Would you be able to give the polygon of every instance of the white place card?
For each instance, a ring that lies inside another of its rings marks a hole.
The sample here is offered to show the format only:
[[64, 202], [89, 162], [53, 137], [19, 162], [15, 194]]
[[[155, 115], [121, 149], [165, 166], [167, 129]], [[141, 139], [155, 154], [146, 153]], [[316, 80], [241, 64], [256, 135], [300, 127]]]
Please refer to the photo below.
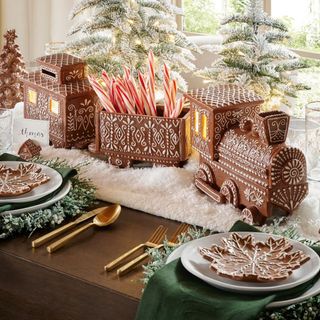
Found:
[[15, 118], [13, 124], [13, 143], [14, 149], [19, 148], [26, 140], [30, 139], [36, 141], [39, 145], [44, 146], [49, 146], [49, 121], [38, 120], [34, 120], [19, 118]]

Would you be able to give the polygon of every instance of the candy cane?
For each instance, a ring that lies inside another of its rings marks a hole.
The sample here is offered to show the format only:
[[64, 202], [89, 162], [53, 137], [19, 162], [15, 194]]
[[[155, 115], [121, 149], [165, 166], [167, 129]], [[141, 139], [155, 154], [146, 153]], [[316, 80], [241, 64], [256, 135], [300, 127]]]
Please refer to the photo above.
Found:
[[101, 86], [94, 78], [89, 76], [88, 78], [91, 85], [101, 101], [105, 109], [110, 112], [115, 112], [115, 109], [111, 101], [110, 100], [109, 96]]
[[171, 115], [170, 114], [170, 118], [178, 118], [181, 113], [182, 112], [185, 100], [184, 98], [180, 98], [175, 105], [175, 107]]
[[166, 64], [164, 64], [163, 69], [163, 83], [165, 96], [164, 99], [164, 117], [169, 117], [172, 111], [171, 104], [171, 92], [170, 83], [170, 73], [169, 69]]
[[177, 85], [177, 81], [174, 79], [173, 79], [170, 85], [170, 93], [171, 99], [170, 97], [171, 103], [171, 111], [173, 111], [173, 110], [176, 106], [176, 101]]
[[102, 73], [102, 78], [105, 83], [107, 88], [108, 88], [109, 84], [110, 84], [111, 78], [110, 78], [105, 70], [103, 70]]
[[136, 110], [138, 114], [145, 114], [145, 109], [144, 111], [143, 103], [141, 100], [140, 95], [136, 87], [136, 85], [134, 79], [130, 80], [127, 80], [126, 83], [127, 87], [133, 98], [136, 106]]
[[156, 114], [156, 110], [155, 91], [155, 77], [154, 60], [154, 56], [152, 51], [150, 51], [148, 57], [149, 75], [148, 88], [149, 86], [149, 103], [151, 108], [153, 109], [153, 113]]
[[125, 77], [127, 78], [125, 79], [129, 79], [131, 75], [131, 72], [129, 68], [125, 66], [123, 68]]
[[141, 88], [141, 92], [140, 90], [141, 95], [141, 99], [142, 99], [146, 115], [154, 115], [153, 113], [153, 109], [150, 107], [148, 99], [147, 88], [142, 74], [139, 71], [138, 75], [139, 81]]
[[117, 84], [116, 89], [119, 95], [124, 103], [128, 113], [131, 114], [136, 114], [135, 110], [135, 106], [134, 101], [131, 100], [125, 91], [125, 89], [119, 85], [118, 86]]
[[127, 110], [124, 101], [123, 101], [121, 96], [118, 92], [117, 88], [117, 84], [118, 83], [114, 82], [112, 87], [113, 97], [120, 112], [121, 113], [127, 113]]

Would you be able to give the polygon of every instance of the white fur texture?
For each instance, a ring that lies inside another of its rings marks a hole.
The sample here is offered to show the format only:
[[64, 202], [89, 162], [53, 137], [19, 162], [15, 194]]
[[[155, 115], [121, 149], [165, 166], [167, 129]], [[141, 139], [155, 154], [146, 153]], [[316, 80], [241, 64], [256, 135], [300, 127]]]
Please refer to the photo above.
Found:
[[[101, 160], [92, 158], [86, 151], [47, 148], [42, 151], [42, 155], [45, 159], [49, 159], [58, 157], [66, 160], [74, 165], [85, 162], [90, 162], [81, 172], [81, 176], [91, 179], [97, 189], [96, 197], [101, 200], [116, 203], [151, 214], [220, 231], [227, 231], [240, 216], [240, 211], [229, 205], [219, 205], [197, 190], [193, 183], [193, 176], [197, 166], [197, 157], [192, 157], [184, 168], [159, 167], [132, 169], [118, 169]], [[309, 195], [289, 219], [289, 224], [295, 224], [302, 236], [313, 239], [319, 239], [320, 217], [320, 201], [319, 184], [311, 184]]]

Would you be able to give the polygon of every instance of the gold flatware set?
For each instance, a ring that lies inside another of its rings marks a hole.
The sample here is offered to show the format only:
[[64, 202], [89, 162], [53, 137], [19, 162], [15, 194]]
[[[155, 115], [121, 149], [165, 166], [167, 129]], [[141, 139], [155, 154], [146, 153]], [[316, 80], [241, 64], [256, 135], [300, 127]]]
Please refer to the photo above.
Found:
[[[79, 234], [93, 226], [101, 227], [105, 227], [115, 222], [119, 216], [121, 211], [121, 207], [118, 203], [110, 206], [99, 208], [82, 215], [75, 220], [32, 241], [32, 247], [37, 248], [51, 240], [61, 235], [76, 226], [92, 218], [93, 218], [92, 222], [88, 223], [73, 231], [69, 234], [54, 242], [47, 246], [47, 252], [52, 253], [62, 247]], [[109, 272], [124, 262], [126, 262], [121, 268], [117, 269], [117, 275], [121, 276], [132, 270], [149, 256], [147, 249], [154, 248], [163, 248], [163, 241], [168, 229], [161, 225], [160, 225], [152, 234], [146, 242], [139, 244], [109, 263], [104, 268], [104, 270]], [[173, 246], [177, 245], [180, 235], [187, 233], [189, 226], [188, 224], [182, 223], [175, 231], [167, 243], [169, 246]], [[143, 253], [135, 257], [128, 262], [127, 259], [143, 248]]]
[[[147, 242], [139, 245], [130, 250], [111, 262], [105, 266], [105, 271], [109, 271], [117, 266], [125, 259], [137, 251], [141, 248], [155, 248], [159, 249], [163, 247], [163, 244], [160, 244], [164, 237], [167, 230], [163, 226], [159, 226], [157, 229]], [[127, 273], [136, 267], [140, 263], [144, 260], [149, 256], [148, 252], [144, 252], [144, 253], [136, 257], [132, 260], [123, 265], [122, 267], [117, 270], [117, 275], [121, 276]], [[182, 223], [176, 230], [168, 242], [168, 246], [176, 246], [179, 240], [179, 236], [187, 232], [190, 226], [188, 224]]]
[[74, 221], [67, 224], [57, 229], [50, 232], [43, 236], [32, 241], [32, 247], [36, 248], [58, 236], [81, 223], [89, 219], [94, 217], [92, 222], [81, 227], [70, 234], [57, 241], [53, 243], [47, 247], [47, 250], [50, 254], [63, 246], [70, 240], [80, 233], [94, 225], [101, 227], [109, 225], [116, 221], [120, 214], [121, 210], [121, 206], [119, 204], [115, 204], [110, 206], [106, 207], [99, 208], [82, 215]]

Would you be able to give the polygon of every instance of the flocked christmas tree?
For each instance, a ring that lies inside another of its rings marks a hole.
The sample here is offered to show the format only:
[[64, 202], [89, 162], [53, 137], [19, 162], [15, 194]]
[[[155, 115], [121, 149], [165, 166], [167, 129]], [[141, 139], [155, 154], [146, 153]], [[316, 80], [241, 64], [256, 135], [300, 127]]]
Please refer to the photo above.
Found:
[[309, 89], [306, 85], [296, 82], [291, 72], [306, 67], [306, 64], [300, 60], [299, 56], [287, 48], [284, 43], [289, 37], [287, 27], [280, 21], [269, 16], [263, 11], [263, 0], [243, 0], [241, 8], [243, 12], [234, 14], [222, 21], [221, 33], [224, 35], [224, 40], [219, 53], [220, 58], [214, 62], [211, 68], [207, 68], [198, 72], [202, 76], [210, 81], [217, 83], [237, 83], [255, 91], [265, 99], [265, 109], [278, 108], [280, 104], [284, 104], [290, 107], [290, 103], [287, 97], [296, 97], [297, 91]]
[[15, 42], [15, 40], [17, 37], [15, 30], [9, 30], [4, 36], [6, 41], [4, 46], [0, 55], [0, 108], [14, 108], [15, 104], [23, 100], [23, 85], [21, 80], [21, 76], [25, 73], [25, 66], [19, 47]]
[[70, 40], [67, 44], [67, 50], [71, 53], [86, 59], [93, 72], [99, 72], [103, 69], [114, 74], [121, 72], [123, 66], [140, 69], [146, 66], [149, 51], [152, 50], [159, 63], [165, 62], [176, 72], [192, 70], [194, 68], [192, 51], [198, 51], [197, 47], [189, 41], [183, 33], [177, 30], [175, 15], [179, 9], [173, 5], [170, 0], [78, 0], [70, 15], [74, 21], [78, 20], [70, 30]]

